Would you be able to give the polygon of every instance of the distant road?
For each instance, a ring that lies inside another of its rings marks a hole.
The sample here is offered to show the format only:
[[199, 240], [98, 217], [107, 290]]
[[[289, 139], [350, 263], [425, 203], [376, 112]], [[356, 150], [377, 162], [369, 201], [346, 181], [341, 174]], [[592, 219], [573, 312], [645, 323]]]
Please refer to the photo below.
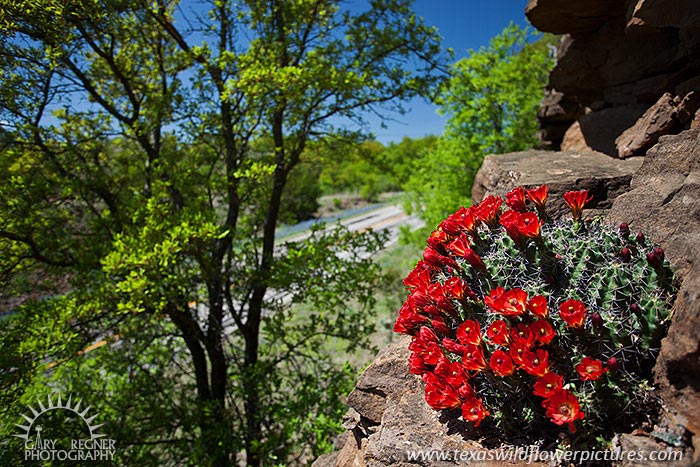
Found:
[[[360, 213], [347, 218], [343, 218], [326, 224], [326, 229], [331, 229], [338, 224], [342, 225], [354, 233], [356, 231], [361, 232], [371, 229], [377, 231], [386, 230], [389, 234], [389, 238], [385, 246], [388, 247], [397, 243], [400, 227], [407, 226], [412, 230], [423, 226], [424, 222], [416, 216], [406, 214], [401, 207], [394, 205], [379, 205], [378, 207]], [[284, 238], [283, 241], [299, 241], [308, 237], [311, 234], [307, 231], [299, 234]]]

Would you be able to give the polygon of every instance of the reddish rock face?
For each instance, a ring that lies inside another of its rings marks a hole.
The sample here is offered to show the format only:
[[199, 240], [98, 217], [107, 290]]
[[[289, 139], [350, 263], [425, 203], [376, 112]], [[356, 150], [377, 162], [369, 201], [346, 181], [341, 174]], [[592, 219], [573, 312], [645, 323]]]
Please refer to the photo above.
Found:
[[[673, 99], [681, 99], [692, 91], [700, 91], [700, 54], [696, 53], [700, 45], [700, 3], [694, 0], [530, 0], [526, 12], [532, 24], [540, 30], [564, 34], [558, 54], [556, 66], [550, 75], [549, 88], [538, 117], [540, 124], [540, 140], [543, 148], [559, 149], [568, 128], [583, 115], [593, 123], [602, 123], [607, 119], [596, 114], [602, 111], [640, 105], [649, 110], [667, 91]], [[586, 131], [581, 121], [579, 125], [584, 141], [595, 140], [596, 145], [586, 144], [591, 148], [611, 155], [624, 157], [641, 154], [658, 140], [659, 135], [680, 132], [688, 126], [661, 114], [668, 124], [653, 128], [651, 138], [635, 141], [630, 150], [618, 151], [614, 141], [642, 115], [643, 111], [625, 127], [618, 123], [614, 129], [605, 125]], [[636, 137], [627, 135], [628, 140]], [[658, 108], [654, 112], [664, 111]]]
[[556, 34], [593, 32], [611, 19], [625, 14], [626, 8], [626, 0], [529, 0], [525, 13], [532, 24], [539, 30]]
[[632, 126], [626, 130], [615, 140], [618, 156], [624, 158], [641, 153], [655, 144], [658, 140], [659, 136], [673, 132], [678, 124], [677, 113], [672, 97], [670, 93], [665, 93], [653, 106], [649, 108], [639, 120]]
[[676, 28], [680, 30], [682, 36], [694, 29], [700, 21], [700, 11], [698, 10], [696, 0], [639, 0], [631, 3], [627, 13], [627, 30], [632, 33], [653, 33], [662, 28], [669, 27]]
[[657, 144], [649, 150], [642, 166], [631, 181], [631, 190], [616, 199], [607, 219], [612, 223], [624, 221], [629, 223], [631, 229], [646, 231], [649, 236], [662, 245], [670, 262], [676, 269], [681, 285], [674, 307], [673, 320], [667, 336], [663, 341], [655, 369], [656, 381], [668, 412], [665, 424], [673, 429], [682, 431], [686, 428], [692, 433], [695, 446], [695, 462], [699, 461], [700, 433], [700, 247], [700, 149], [700, 125], [674, 136], [662, 136]]

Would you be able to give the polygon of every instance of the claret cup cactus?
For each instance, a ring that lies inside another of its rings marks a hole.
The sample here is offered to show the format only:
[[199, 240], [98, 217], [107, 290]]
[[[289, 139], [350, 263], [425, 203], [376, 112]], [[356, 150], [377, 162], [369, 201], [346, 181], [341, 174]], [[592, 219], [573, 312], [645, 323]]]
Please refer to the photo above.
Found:
[[647, 242], [643, 234], [632, 235], [626, 223], [612, 229], [598, 220], [584, 221], [582, 213], [591, 197], [585, 190], [563, 194], [573, 218], [555, 222], [546, 215], [547, 186], [530, 190], [515, 188], [503, 199], [492, 196], [469, 208], [461, 208], [446, 218], [428, 238], [423, 257], [404, 281], [410, 292], [395, 323], [393, 331], [413, 336], [411, 343], [410, 371], [424, 378], [426, 402], [435, 410], [452, 411], [477, 428], [482, 423], [505, 435], [528, 432], [567, 432], [593, 438], [638, 426], [652, 417], [656, 401], [649, 382], [656, 352], [667, 327], [674, 283], [662, 249]]

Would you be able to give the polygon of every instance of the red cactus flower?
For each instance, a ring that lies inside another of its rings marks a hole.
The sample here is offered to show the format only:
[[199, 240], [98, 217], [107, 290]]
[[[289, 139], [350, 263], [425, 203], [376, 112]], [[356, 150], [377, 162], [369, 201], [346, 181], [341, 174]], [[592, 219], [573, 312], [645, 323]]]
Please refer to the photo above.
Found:
[[436, 317], [431, 320], [431, 324], [434, 330], [444, 335], [448, 335], [452, 332], [451, 328], [447, 325], [442, 317]]
[[444, 291], [446, 296], [459, 300], [465, 299], [465, 296], [469, 296], [473, 295], [473, 293], [468, 286], [461, 278], [457, 276], [453, 276], [446, 280], [443, 286]]
[[425, 397], [426, 401], [430, 407], [436, 410], [441, 410], [459, 407], [461, 405], [462, 401], [457, 391], [445, 382], [440, 380], [437, 376], [432, 373], [426, 373], [422, 376], [426, 384], [425, 389]]
[[522, 236], [518, 228], [518, 223], [519, 213], [512, 210], [508, 210], [500, 216], [499, 223], [504, 227], [506, 232], [511, 239], [518, 244], [522, 244], [523, 240]]
[[504, 288], [502, 287], [498, 287], [494, 289], [492, 289], [489, 293], [489, 295], [484, 297], [484, 301], [487, 306], [491, 307], [491, 305], [495, 303], [505, 292]]
[[451, 258], [440, 253], [434, 248], [430, 246], [427, 246], [424, 251], [423, 257], [425, 261], [431, 268], [436, 269], [441, 269], [446, 266], [454, 268], [458, 268], [457, 263]]
[[417, 355], [420, 356], [427, 365], [437, 365], [441, 359], [445, 358], [441, 348], [436, 342], [427, 342], [418, 337], [414, 337], [412, 341], [409, 345], [409, 349]]
[[527, 190], [527, 198], [531, 200], [535, 205], [539, 212], [543, 213], [548, 195], [548, 188], [545, 184], [541, 186], [533, 189]]
[[479, 205], [475, 206], [475, 212], [477, 219], [491, 226], [494, 226], [499, 211], [502, 204], [502, 198], [491, 195], [485, 198]]
[[444, 299], [445, 295], [444, 286], [439, 282], [435, 282], [428, 285], [426, 292], [429, 298], [432, 303], [437, 303]]
[[481, 334], [480, 327], [479, 323], [473, 320], [466, 320], [461, 324], [459, 325], [456, 331], [456, 336], [460, 343], [465, 344], [479, 345], [481, 342]]
[[426, 342], [440, 342], [440, 340], [437, 336], [433, 330], [425, 326], [424, 326], [420, 328], [418, 336], [421, 339]]
[[533, 387], [533, 394], [537, 396], [547, 398], [556, 390], [561, 389], [563, 385], [563, 378], [554, 372], [549, 372], [537, 379]]
[[566, 323], [568, 327], [579, 328], [583, 325], [586, 314], [586, 309], [584, 304], [578, 300], [570, 299], [560, 304], [560, 316]]
[[468, 350], [468, 348], [452, 339], [448, 338], [443, 338], [442, 343], [444, 348], [450, 352], [461, 356], [465, 354]]
[[468, 381], [469, 376], [466, 370], [460, 362], [452, 362], [446, 359], [442, 359], [436, 366], [434, 370], [435, 375], [454, 388], [459, 388]]
[[524, 313], [528, 298], [526, 292], [518, 288], [514, 288], [497, 295], [495, 299], [490, 295], [489, 297], [485, 297], [485, 302], [493, 311], [508, 317], [518, 316]]
[[424, 306], [423, 308], [423, 312], [428, 315], [437, 317], [442, 315], [442, 310], [436, 306], [431, 304]]
[[427, 243], [434, 248], [439, 249], [445, 244], [452, 240], [453, 236], [450, 235], [440, 229], [437, 229], [430, 234], [427, 239]]
[[539, 219], [536, 214], [531, 212], [527, 212], [519, 216], [517, 222], [517, 227], [520, 234], [525, 237], [534, 239], [540, 237], [540, 231], [541, 223]]
[[486, 267], [481, 257], [472, 249], [468, 248], [462, 256], [466, 259], [466, 261], [478, 271], [485, 271]]
[[464, 256], [466, 251], [466, 250], [470, 249], [470, 245], [468, 236], [466, 234], [462, 234], [452, 239], [446, 246], [447, 250], [458, 256]]
[[529, 374], [535, 376], [544, 376], [549, 370], [549, 353], [543, 349], [538, 349], [534, 351], [528, 351], [524, 353], [522, 358], [523, 362], [522, 367]]
[[525, 190], [521, 187], [517, 187], [511, 191], [506, 194], [506, 205], [516, 212], [523, 213], [527, 211], [525, 194]]
[[507, 346], [510, 341], [509, 335], [509, 331], [507, 323], [503, 320], [496, 320], [489, 326], [486, 333], [491, 342], [498, 345]]
[[471, 397], [466, 399], [462, 405], [462, 415], [465, 421], [468, 421], [474, 423], [474, 428], [478, 427], [482, 420], [486, 417], [490, 415], [490, 413], [483, 405], [482, 400], [475, 397]]
[[510, 345], [509, 352], [510, 356], [514, 363], [520, 367], [524, 366], [524, 359], [525, 353], [531, 349], [531, 344], [524, 340], [513, 340]]
[[514, 370], [514, 366], [512, 360], [507, 353], [500, 349], [493, 352], [489, 360], [489, 366], [497, 375], [502, 376], [508, 376], [512, 374]]
[[563, 389], [556, 389], [549, 397], [544, 400], [542, 404], [546, 411], [546, 416], [550, 418], [552, 422], [558, 425], [568, 424], [569, 428], [573, 434], [576, 430], [574, 424], [575, 420], [583, 419], [585, 415], [580, 409], [579, 403], [577, 399], [570, 391]]
[[556, 335], [556, 333], [548, 321], [544, 319], [540, 319], [531, 323], [529, 327], [532, 332], [537, 343], [545, 345], [549, 344]]
[[429, 282], [425, 284], [421, 284], [416, 287], [412, 289], [407, 300], [412, 302], [415, 307], [424, 307], [432, 302], [428, 296], [428, 290], [431, 285]]
[[455, 212], [440, 223], [439, 228], [451, 235], [456, 236], [464, 232], [475, 233], [478, 225], [478, 220], [476, 217], [473, 206], [469, 208], [461, 207]]
[[487, 368], [486, 362], [484, 356], [482, 347], [479, 345], [474, 345], [470, 344], [466, 346], [468, 351], [462, 356], [462, 361], [466, 369], [474, 371], [480, 371]]
[[605, 373], [609, 370], [603, 367], [603, 363], [599, 360], [588, 357], [584, 357], [581, 362], [575, 366], [575, 368], [579, 375], [581, 379], [585, 381], [587, 380], [594, 381], [598, 379]]
[[436, 305], [440, 312], [435, 314], [439, 316], [443, 314], [443, 311], [448, 314], [452, 314], [455, 310], [453, 305], [446, 295], [446, 291], [443, 285], [438, 282], [430, 284], [427, 288], [427, 293], [428, 297], [432, 303]]
[[431, 273], [429, 268], [425, 261], [421, 260], [420, 259], [412, 271], [407, 275], [403, 282], [409, 289], [415, 288], [421, 285], [426, 285], [430, 283], [431, 279]]
[[547, 301], [545, 297], [541, 295], [535, 295], [528, 301], [527, 306], [527, 310], [537, 317], [542, 318], [546, 318], [547, 314], [548, 314]]
[[394, 332], [405, 334], [414, 335], [417, 333], [421, 326], [422, 326], [430, 322], [429, 318], [414, 311], [414, 307], [407, 301], [403, 305], [399, 311], [399, 315], [394, 325]]
[[422, 375], [427, 372], [432, 370], [433, 366], [426, 364], [423, 358], [419, 355], [412, 353], [409, 358], [409, 370], [411, 374]]
[[570, 208], [572, 213], [573, 219], [577, 221], [580, 219], [584, 206], [594, 198], [588, 194], [588, 190], [583, 190], [579, 191], [572, 191], [564, 193], [564, 198], [566, 202]]
[[513, 329], [512, 327], [510, 332], [511, 342], [515, 342], [517, 341], [524, 342], [527, 348], [531, 348], [535, 342], [535, 336], [530, 327], [522, 323], [516, 325]]
[[476, 394], [474, 389], [468, 382], [464, 382], [458, 389], [458, 393], [462, 399], [463, 400], [465, 400], [471, 398], [476, 397]]

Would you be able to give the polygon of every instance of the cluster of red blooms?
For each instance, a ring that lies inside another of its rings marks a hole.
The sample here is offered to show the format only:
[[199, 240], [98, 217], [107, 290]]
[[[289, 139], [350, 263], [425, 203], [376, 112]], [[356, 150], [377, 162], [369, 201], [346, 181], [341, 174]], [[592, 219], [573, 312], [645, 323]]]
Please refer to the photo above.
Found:
[[[434, 410], [461, 408], [463, 418], [477, 426], [490, 414], [472, 380], [481, 372], [490, 372], [500, 378], [523, 377], [532, 379], [533, 394], [541, 398], [547, 417], [557, 425], [567, 425], [575, 432], [574, 421], [585, 418], [575, 394], [564, 387], [564, 378], [552, 369], [547, 347], [557, 334], [551, 323], [547, 300], [543, 295], [528, 296], [527, 292], [518, 288], [506, 290], [502, 287], [493, 288], [486, 296], [479, 297], [460, 276], [460, 271], [470, 267], [479, 273], [487, 270], [484, 262], [471, 246], [479, 234], [477, 229], [482, 223], [492, 229], [502, 226], [514, 241], [539, 240], [548, 187], [544, 186], [532, 190], [516, 189], [506, 195], [506, 204], [510, 209], [499, 216], [502, 200], [492, 196], [475, 206], [460, 209], [443, 221], [430, 236], [422, 259], [404, 281], [411, 292], [400, 310], [394, 328], [395, 332], [412, 335], [410, 365], [410, 372], [422, 376], [425, 383], [425, 399]], [[559, 324], [572, 329], [581, 329], [588, 314], [584, 303], [570, 298], [558, 305]], [[608, 370], [601, 361], [585, 356], [575, 368], [580, 380], [597, 380]], [[575, 218], [579, 220], [584, 204], [590, 200], [586, 191], [565, 193], [565, 198]], [[463, 319], [460, 310], [484, 310], [485, 330], [475, 319]], [[526, 210], [528, 200], [534, 204], [537, 213]]]

